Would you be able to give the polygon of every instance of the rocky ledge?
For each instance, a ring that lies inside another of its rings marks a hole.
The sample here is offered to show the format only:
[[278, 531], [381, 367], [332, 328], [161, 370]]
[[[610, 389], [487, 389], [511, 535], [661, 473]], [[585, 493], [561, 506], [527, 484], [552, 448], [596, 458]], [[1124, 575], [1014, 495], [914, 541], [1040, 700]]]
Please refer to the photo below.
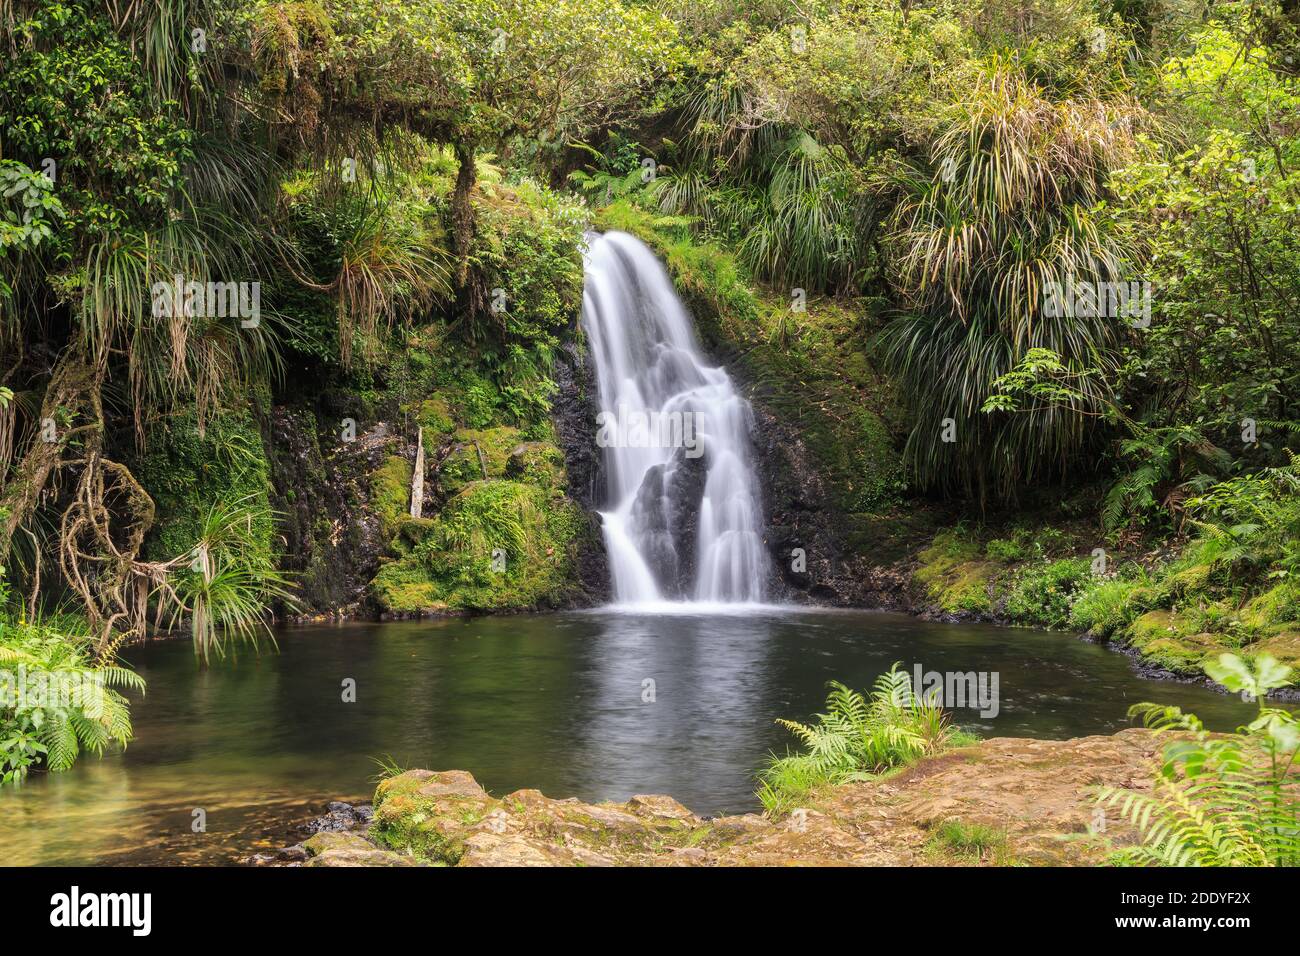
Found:
[[[1151, 732], [1133, 728], [1116, 734], [1058, 741], [998, 737], [929, 758], [879, 780], [827, 788], [799, 809], [775, 819], [757, 814], [702, 818], [668, 796], [635, 796], [625, 803], [588, 804], [575, 799], [552, 799], [535, 790], [520, 790], [498, 799], [490, 796], [468, 772], [411, 770], [382, 782], [376, 793], [373, 819], [367, 829], [319, 833], [304, 843], [298, 856], [311, 866], [430, 865], [489, 866], [542, 866], [995, 865], [1088, 865], [1102, 861], [1109, 847], [1131, 842], [1134, 833], [1118, 821], [1096, 818], [1090, 788], [1098, 784], [1149, 789], [1157, 748]], [[1105, 838], [1089, 833], [1103, 825]]]

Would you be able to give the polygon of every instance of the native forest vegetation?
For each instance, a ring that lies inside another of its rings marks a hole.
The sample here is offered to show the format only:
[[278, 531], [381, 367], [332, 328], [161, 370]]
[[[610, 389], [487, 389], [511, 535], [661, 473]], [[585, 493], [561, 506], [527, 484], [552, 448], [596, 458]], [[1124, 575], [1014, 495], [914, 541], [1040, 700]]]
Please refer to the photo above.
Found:
[[[799, 426], [848, 526], [904, 529], [917, 598], [940, 612], [1081, 632], [1131, 645], [1152, 665], [1260, 694], [1260, 718], [1232, 741], [1208, 736], [1189, 714], [1142, 711], [1159, 728], [1183, 734], [1155, 793], [1099, 795], [1147, 832], [1132, 862], [1296, 862], [1296, 799], [1287, 775], [1300, 736], [1289, 715], [1262, 704], [1267, 691], [1295, 684], [1300, 652], [1300, 4], [1293, 0], [200, 0], [0, 0], [0, 665], [62, 675], [84, 689], [46, 707], [0, 700], [0, 773], [55, 770], [131, 738], [128, 696], [142, 682], [118, 661], [119, 648], [153, 630], [188, 630], [202, 659], [268, 638], [271, 617], [326, 611], [409, 613], [567, 606], [593, 525], [566, 484], [555, 410], [565, 355], [579, 354], [583, 233], [622, 228], [655, 248], [709, 333]], [[761, 773], [762, 800], [775, 812], [815, 786], [877, 773], [961, 740], [937, 707], [905, 697], [888, 674], [867, 697], [838, 686], [817, 725], [789, 724], [806, 746]], [[365, 508], [377, 521], [361, 531], [319, 511], [314, 462], [343, 472], [339, 513]], [[426, 508], [410, 508], [416, 429], [437, 466]], [[378, 568], [345, 595], [335, 554], [363, 551], [372, 536]], [[1231, 841], [1195, 831], [1193, 809], [1232, 827]]]

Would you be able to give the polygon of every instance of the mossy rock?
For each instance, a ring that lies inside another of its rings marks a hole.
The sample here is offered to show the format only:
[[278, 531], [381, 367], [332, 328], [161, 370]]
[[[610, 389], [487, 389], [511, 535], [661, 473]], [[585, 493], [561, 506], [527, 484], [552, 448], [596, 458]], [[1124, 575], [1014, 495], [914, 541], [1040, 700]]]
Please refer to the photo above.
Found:
[[494, 610], [559, 607], [570, 605], [577, 587], [574, 561], [598, 533], [589, 517], [575, 502], [532, 484], [504, 480], [474, 481], [460, 490], [421, 533], [421, 539], [410, 552], [382, 566], [371, 583], [371, 593], [383, 611], [406, 614], [452, 610]]
[[417, 422], [425, 431], [426, 445], [430, 444], [432, 436], [439, 436], [452, 432], [455, 428], [455, 421], [449, 401], [443, 395], [436, 395], [426, 399], [420, 404], [416, 417]]
[[991, 588], [1001, 568], [997, 563], [980, 559], [981, 550], [977, 542], [952, 533], [945, 533], [936, 537], [934, 543], [918, 555], [920, 564], [914, 574], [914, 579], [922, 588], [927, 597], [946, 613], [970, 612], [975, 613], [989, 613], [992, 609]]
[[370, 506], [379, 518], [386, 538], [391, 539], [404, 521], [410, 519], [410, 491], [413, 472], [413, 464], [402, 456], [391, 455], [370, 476]]
[[411, 518], [401, 523], [399, 537], [403, 542], [412, 546], [418, 545], [424, 541], [438, 526], [437, 520], [433, 518], [418, 517], [420, 518]]
[[508, 426], [483, 429], [458, 429], [452, 437], [453, 447], [440, 466], [437, 477], [439, 486], [445, 495], [453, 496], [471, 482], [505, 477], [507, 464], [512, 450], [520, 444], [521, 436], [518, 429]]
[[1300, 628], [1290, 628], [1263, 639], [1251, 647], [1250, 656], [1268, 653], [1280, 662], [1293, 668], [1291, 686], [1300, 686]]
[[1140, 649], [1156, 640], [1167, 638], [1177, 632], [1172, 611], [1159, 609], [1144, 613], [1129, 625], [1126, 635], [1133, 645]]
[[1262, 632], [1274, 626], [1300, 621], [1300, 596], [1294, 584], [1284, 583], [1275, 586], [1247, 602], [1241, 610], [1239, 617], [1244, 625], [1254, 630]]
[[1187, 675], [1199, 675], [1202, 671], [1202, 664], [1207, 656], [1206, 648], [1181, 639], [1170, 637], [1163, 637], [1151, 641], [1142, 648], [1143, 657], [1148, 661], [1175, 673]]
[[429, 573], [419, 562], [409, 561], [405, 555], [397, 560], [386, 563], [379, 570], [370, 583], [371, 594], [378, 607], [389, 613], [402, 615], [413, 614], [428, 614], [451, 610], [445, 600], [446, 589], [431, 579]]
[[1146, 661], [1176, 673], [1191, 675], [1200, 675], [1202, 662], [1213, 653], [1226, 648], [1222, 636], [1196, 630], [1189, 621], [1175, 612], [1161, 609], [1147, 612], [1132, 622], [1124, 632], [1125, 639], [1140, 652]]
[[450, 865], [457, 864], [464, 852], [464, 841], [472, 829], [499, 804], [480, 787], [471, 775], [463, 771], [432, 772], [414, 769], [381, 782], [376, 791], [374, 820], [370, 832], [371, 837], [382, 845], [417, 858]]
[[318, 856], [331, 850], [344, 849], [360, 849], [367, 850], [373, 848], [363, 837], [355, 833], [345, 832], [321, 831], [303, 842], [303, 849], [312, 857]]
[[511, 452], [505, 468], [505, 474], [510, 479], [535, 485], [548, 491], [564, 490], [567, 484], [564, 455], [560, 448], [551, 442], [533, 441], [517, 445]]

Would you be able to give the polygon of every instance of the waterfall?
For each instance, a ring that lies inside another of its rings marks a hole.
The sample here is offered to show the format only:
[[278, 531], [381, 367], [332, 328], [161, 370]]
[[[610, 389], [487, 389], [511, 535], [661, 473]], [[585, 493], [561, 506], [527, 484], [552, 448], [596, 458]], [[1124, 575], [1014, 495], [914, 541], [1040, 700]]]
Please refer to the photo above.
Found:
[[752, 412], [724, 369], [707, 365], [701, 353], [691, 319], [660, 262], [642, 242], [623, 232], [588, 236], [582, 321], [595, 367], [600, 409], [597, 440], [602, 449], [606, 484], [602, 519], [615, 599], [620, 603], [679, 601], [750, 603], [765, 600], [770, 569], [762, 539], [763, 521], [750, 447]]

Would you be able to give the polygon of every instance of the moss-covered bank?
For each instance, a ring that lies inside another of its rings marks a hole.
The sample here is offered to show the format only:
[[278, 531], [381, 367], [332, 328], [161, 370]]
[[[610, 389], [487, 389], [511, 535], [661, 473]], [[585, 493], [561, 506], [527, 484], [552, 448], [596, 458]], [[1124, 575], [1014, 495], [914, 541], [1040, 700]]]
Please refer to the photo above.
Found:
[[1180, 677], [1199, 678], [1205, 661], [1229, 650], [1250, 658], [1266, 652], [1289, 666], [1300, 663], [1300, 589], [1286, 578], [1272, 579], [1255, 588], [1215, 586], [1223, 571], [1202, 556], [1194, 541], [1176, 551], [1114, 548], [1085, 526], [1066, 524], [1040, 527], [1030, 523], [1014, 528], [960, 528], [940, 533], [918, 554], [911, 578], [918, 605], [934, 614], [1078, 632], [1132, 651], [1144, 665]]

